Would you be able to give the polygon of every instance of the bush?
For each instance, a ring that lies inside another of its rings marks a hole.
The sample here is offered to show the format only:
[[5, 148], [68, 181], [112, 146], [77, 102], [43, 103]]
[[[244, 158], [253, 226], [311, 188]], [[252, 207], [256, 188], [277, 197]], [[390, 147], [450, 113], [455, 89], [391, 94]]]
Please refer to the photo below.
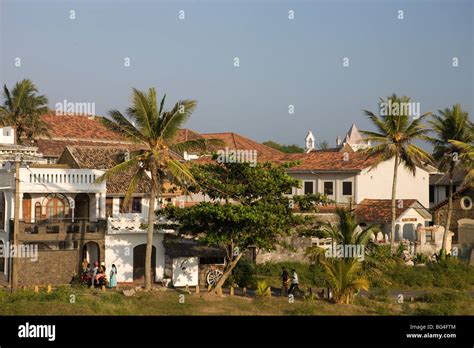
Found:
[[280, 278], [282, 270], [285, 266], [291, 277], [291, 269], [295, 269], [298, 275], [300, 285], [321, 287], [325, 287], [324, 274], [321, 266], [307, 263], [297, 262], [267, 262], [263, 264], [257, 264], [254, 269], [256, 276], [264, 276], [271, 277], [276, 280], [280, 285], [281, 281]]
[[226, 281], [225, 286], [234, 286], [236, 285], [240, 287], [250, 287], [256, 285], [256, 281], [254, 278], [255, 271], [255, 267], [253, 263], [244, 258], [241, 258]]
[[257, 287], [256, 290], [256, 296], [261, 298], [266, 297], [270, 297], [271, 295], [271, 289], [267, 284], [265, 281], [258, 281]]
[[317, 212], [317, 204], [321, 204], [326, 205], [332, 202], [326, 195], [318, 193], [314, 194], [308, 194], [296, 196], [293, 196], [293, 201], [298, 205], [301, 212]]

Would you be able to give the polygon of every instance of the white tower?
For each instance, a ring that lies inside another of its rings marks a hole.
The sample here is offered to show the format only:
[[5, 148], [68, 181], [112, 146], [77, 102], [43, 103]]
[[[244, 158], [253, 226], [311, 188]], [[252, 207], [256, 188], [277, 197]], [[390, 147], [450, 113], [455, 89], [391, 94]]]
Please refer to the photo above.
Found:
[[305, 152], [308, 153], [315, 149], [315, 138], [312, 132], [310, 131], [308, 131], [307, 135], [305, 138]]

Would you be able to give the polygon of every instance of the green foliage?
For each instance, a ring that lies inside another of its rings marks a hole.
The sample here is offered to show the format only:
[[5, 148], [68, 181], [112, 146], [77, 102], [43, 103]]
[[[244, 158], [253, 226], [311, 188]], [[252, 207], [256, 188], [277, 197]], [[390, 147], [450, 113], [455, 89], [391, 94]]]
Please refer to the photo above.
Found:
[[241, 287], [253, 287], [256, 283], [254, 277], [255, 271], [255, 267], [253, 263], [249, 261], [245, 258], [241, 258], [234, 269], [229, 277], [226, 281], [225, 286], [230, 286], [235, 284]]
[[389, 265], [381, 276], [394, 287], [412, 287], [427, 288], [432, 287], [458, 289], [469, 289], [474, 283], [474, 267], [468, 265], [456, 259], [448, 259], [444, 262], [436, 263], [429, 263], [424, 267], [410, 267], [403, 265]]
[[280, 144], [276, 142], [270, 140], [268, 141], [262, 143], [262, 144], [280, 151], [284, 153], [304, 153], [304, 149], [295, 144], [291, 145], [288, 145]]
[[282, 271], [282, 267], [285, 267], [289, 272], [292, 268], [296, 270], [299, 278], [300, 285], [319, 287], [324, 287], [326, 284], [322, 266], [317, 264], [313, 264], [297, 262], [268, 262], [255, 265], [255, 277], [262, 276], [267, 278], [274, 279], [277, 286], [281, 286], [280, 276]]
[[361, 290], [368, 290], [369, 284], [362, 274], [361, 269], [361, 262], [353, 259], [328, 259], [320, 261], [324, 268], [324, 272], [327, 283], [333, 292], [333, 300], [337, 303], [344, 303], [348, 304], [353, 302], [355, 294], [356, 293]]
[[427, 307], [420, 307], [415, 310], [413, 314], [418, 315], [432, 315], [441, 316], [452, 315], [456, 313], [460, 307], [459, 304], [465, 301], [471, 301], [470, 297], [462, 292], [453, 291], [449, 292], [444, 292], [438, 293], [436, 292], [426, 293], [416, 298], [417, 301], [422, 302], [429, 304]]
[[190, 187], [190, 191], [203, 193], [218, 201], [210, 202], [203, 202], [188, 208], [166, 207], [164, 213], [167, 218], [178, 222], [178, 231], [199, 235], [202, 241], [211, 244], [218, 244], [223, 246], [231, 253], [231, 249], [238, 248], [240, 253], [244, 252], [250, 245], [262, 249], [273, 250], [278, 242], [280, 236], [289, 234], [292, 228], [298, 224], [300, 219], [292, 214], [288, 198], [281, 194], [299, 183], [288, 176], [283, 168], [269, 164], [258, 164], [254, 167], [247, 163], [225, 163], [220, 165], [212, 164], [192, 167], [191, 171], [200, 187]]
[[424, 254], [420, 253], [417, 253], [414, 259], [415, 264], [426, 264], [428, 261], [428, 256]]
[[256, 290], [255, 292], [257, 297], [262, 298], [271, 296], [271, 287], [267, 285], [268, 284], [264, 281], [258, 281]]
[[16, 130], [16, 139], [17, 143], [21, 144], [24, 137], [30, 140], [38, 136], [50, 136], [49, 131], [49, 124], [41, 119], [41, 115], [48, 113], [48, 100], [46, 96], [42, 95], [38, 95], [38, 90], [31, 80], [25, 79], [16, 83], [11, 91], [4, 85], [3, 99], [5, 99], [3, 104], [0, 108], [0, 124], [3, 126], [14, 126]]
[[326, 205], [335, 201], [329, 199], [326, 195], [319, 193], [309, 194], [293, 196], [293, 201], [299, 208], [301, 212], [317, 212], [317, 205], [321, 204], [322, 205]]
[[369, 299], [381, 302], [389, 302], [389, 297], [388, 290], [385, 288], [374, 288], [368, 293], [368, 297]]

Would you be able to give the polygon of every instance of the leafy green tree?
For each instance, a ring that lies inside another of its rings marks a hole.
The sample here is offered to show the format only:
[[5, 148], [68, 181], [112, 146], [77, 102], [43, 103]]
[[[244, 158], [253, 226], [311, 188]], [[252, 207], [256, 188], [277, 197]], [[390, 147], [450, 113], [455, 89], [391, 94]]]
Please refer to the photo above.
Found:
[[214, 287], [218, 293], [222, 286], [246, 250], [253, 247], [265, 250], [273, 250], [279, 242], [280, 237], [289, 234], [292, 227], [296, 226], [300, 220], [297, 216], [293, 215], [289, 198], [282, 194], [291, 188], [299, 185], [298, 180], [291, 178], [285, 171], [285, 166], [276, 166], [268, 163], [252, 166], [248, 163], [224, 163], [216, 164], [195, 165], [191, 168], [191, 172], [199, 186], [191, 186], [187, 189], [191, 192], [199, 192], [211, 198], [212, 202], [203, 202], [188, 208], [166, 207], [164, 213], [167, 218], [178, 223], [178, 228], [181, 233], [198, 236], [200, 240], [208, 244], [223, 246], [226, 251], [226, 263], [223, 275]]
[[449, 141], [454, 145], [461, 150], [460, 156], [459, 157], [463, 166], [468, 172], [464, 180], [463, 184], [468, 184], [472, 187], [474, 187], [474, 146], [471, 142], [471, 144], [453, 140]]
[[448, 172], [449, 180], [448, 210], [440, 256], [444, 258], [447, 252], [446, 249], [447, 240], [451, 223], [453, 204], [452, 196], [453, 194], [453, 177], [456, 166], [460, 160], [466, 158], [459, 155], [464, 149], [458, 146], [453, 141], [465, 143], [472, 143], [474, 140], [474, 136], [468, 113], [463, 111], [460, 104], [456, 104], [451, 109], [447, 108], [438, 111], [438, 115], [433, 115], [429, 122], [436, 137], [430, 138], [430, 142], [434, 145], [433, 152], [433, 156], [437, 163], [440, 170]]
[[184, 188], [191, 183], [195, 182], [194, 178], [188, 167], [180, 161], [176, 153], [188, 150], [206, 150], [209, 143], [221, 144], [212, 140], [200, 139], [180, 142], [176, 141], [176, 136], [180, 127], [188, 120], [196, 108], [197, 102], [192, 100], [182, 100], [177, 102], [171, 110], [164, 111], [165, 95], [159, 104], [157, 102], [156, 89], [150, 88], [147, 93], [133, 88], [132, 97], [132, 104], [126, 111], [127, 117], [117, 110], [112, 110], [108, 113], [111, 119], [103, 119], [104, 124], [111, 129], [119, 133], [137, 145], [138, 150], [131, 152], [129, 158], [110, 169], [100, 177], [99, 182], [124, 173], [130, 174], [131, 178], [123, 204], [127, 205], [131, 196], [138, 184], [149, 177], [151, 181], [147, 231], [147, 240], [145, 270], [145, 290], [150, 290], [152, 282], [151, 275], [153, 238], [155, 214], [154, 210], [155, 200], [160, 198], [165, 182], [169, 182], [180, 187]]
[[11, 126], [15, 128], [16, 136], [16, 143], [21, 145], [23, 137], [31, 140], [39, 136], [49, 136], [49, 125], [41, 119], [41, 116], [49, 111], [47, 104], [48, 100], [46, 96], [38, 94], [38, 90], [31, 80], [25, 79], [16, 83], [11, 91], [4, 84], [3, 98], [4, 96], [4, 102], [0, 109], [0, 124], [3, 126]]
[[392, 252], [394, 251], [395, 235], [396, 205], [396, 195], [398, 170], [401, 164], [415, 175], [417, 166], [432, 162], [431, 155], [413, 142], [420, 140], [429, 141], [428, 133], [429, 131], [422, 123], [425, 117], [432, 113], [428, 112], [412, 120], [405, 107], [402, 106], [410, 104], [410, 98], [405, 96], [399, 98], [394, 94], [386, 99], [386, 101], [381, 98], [381, 105], [391, 105], [400, 111], [396, 113], [386, 112], [379, 116], [368, 110], [363, 110], [376, 128], [376, 131], [362, 131], [367, 140], [371, 141], [375, 145], [363, 151], [369, 156], [374, 156], [377, 160], [374, 167], [382, 162], [393, 159], [394, 163], [392, 184], [391, 223], [391, 239], [390, 241]]

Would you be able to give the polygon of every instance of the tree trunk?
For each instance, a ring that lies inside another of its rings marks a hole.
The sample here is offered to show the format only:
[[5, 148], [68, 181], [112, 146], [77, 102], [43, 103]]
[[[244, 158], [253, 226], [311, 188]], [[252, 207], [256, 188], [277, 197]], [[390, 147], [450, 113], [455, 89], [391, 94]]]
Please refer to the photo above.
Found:
[[154, 217], [155, 212], [154, 211], [154, 206], [156, 191], [152, 182], [151, 188], [149, 205], [148, 214], [147, 241], [145, 260], [145, 274], [144, 278], [145, 282], [145, 291], [151, 290], [152, 284], [152, 256], [153, 244], [154, 222], [155, 218]]
[[395, 155], [394, 166], [394, 170], [392, 186], [391, 208], [391, 236], [390, 245], [392, 255], [394, 253], [395, 235], [395, 231], [396, 209], [396, 190], [398, 171], [398, 155], [399, 154]]
[[453, 193], [453, 178], [454, 166], [451, 164], [449, 172], [449, 187], [448, 206], [447, 215], [444, 234], [443, 233], [443, 238], [441, 252], [442, 257], [443, 259], [447, 252], [446, 248], [449, 231], [451, 221], [452, 213], [452, 207], [453, 203], [452, 199]]
[[216, 293], [220, 290], [227, 279], [230, 275], [232, 271], [235, 267], [240, 259], [242, 257], [243, 253], [241, 253], [237, 255], [237, 257], [227, 264], [222, 276], [217, 283], [214, 288], [214, 289]]

